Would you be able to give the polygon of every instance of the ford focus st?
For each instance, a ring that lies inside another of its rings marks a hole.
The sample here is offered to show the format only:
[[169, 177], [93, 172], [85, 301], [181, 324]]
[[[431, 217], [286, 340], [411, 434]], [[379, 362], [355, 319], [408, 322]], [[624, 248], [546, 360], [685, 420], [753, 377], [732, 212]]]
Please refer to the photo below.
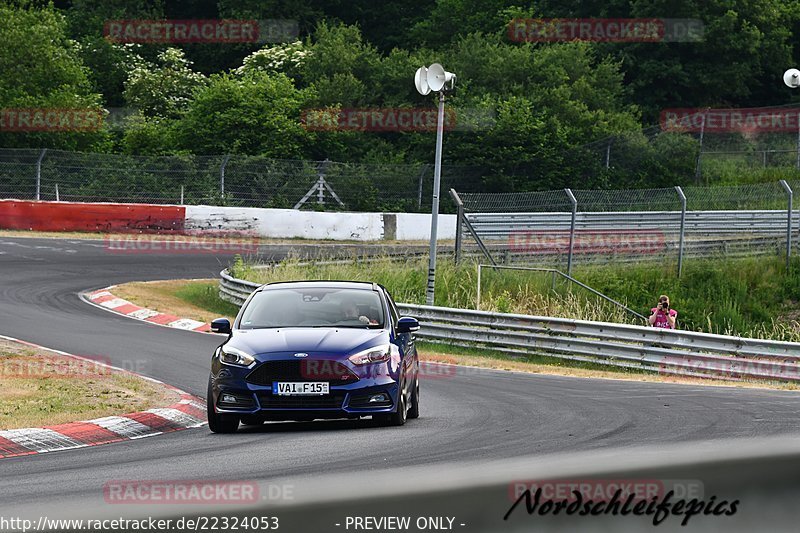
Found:
[[361, 282], [303, 281], [270, 284], [260, 287], [246, 300], [232, 325], [226, 318], [212, 321], [212, 331], [230, 334], [227, 339], [213, 354], [208, 389], [208, 419], [210, 431], [223, 433], [236, 431], [240, 423], [257, 425], [269, 420], [298, 420], [371, 417], [389, 425], [404, 425], [407, 419], [419, 417], [419, 362], [413, 335], [419, 328], [418, 320], [408, 317], [400, 317], [391, 295], [379, 284]]

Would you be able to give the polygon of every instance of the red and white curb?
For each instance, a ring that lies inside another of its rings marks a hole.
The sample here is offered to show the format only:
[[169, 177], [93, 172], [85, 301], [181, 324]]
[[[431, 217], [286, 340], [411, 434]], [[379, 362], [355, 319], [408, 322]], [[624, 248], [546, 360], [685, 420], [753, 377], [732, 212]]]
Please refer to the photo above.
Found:
[[203, 332], [210, 332], [210, 324], [187, 318], [183, 318], [173, 315], [162, 313], [138, 306], [126, 300], [117, 297], [109, 291], [115, 287], [111, 286], [106, 288], [83, 294], [83, 300], [121, 315], [159, 325], [185, 330]]
[[0, 335], [0, 338], [56, 353], [63, 356], [89, 362], [93, 365], [100, 365], [121, 373], [133, 374], [140, 378], [156, 383], [180, 395], [180, 400], [170, 406], [117, 416], [111, 416], [38, 428], [31, 428], [0, 430], [0, 458], [5, 458], [51, 452], [99, 445], [128, 440], [138, 439], [201, 426], [206, 423], [206, 406], [202, 399], [155, 379], [61, 351], [48, 348], [11, 337]]

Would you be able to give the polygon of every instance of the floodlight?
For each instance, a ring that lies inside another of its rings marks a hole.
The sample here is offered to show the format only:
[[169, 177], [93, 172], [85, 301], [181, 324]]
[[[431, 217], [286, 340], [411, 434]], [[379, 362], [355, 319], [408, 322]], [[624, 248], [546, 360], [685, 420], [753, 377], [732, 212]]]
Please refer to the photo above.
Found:
[[453, 73], [445, 71], [443, 67], [437, 63], [433, 63], [427, 70], [427, 83], [431, 90], [438, 92], [443, 89], [449, 81], [451, 84], [451, 88], [456, 76]]
[[426, 95], [430, 93], [431, 89], [427, 81], [427, 77], [428, 69], [423, 66], [418, 69], [415, 74], [414, 82], [417, 90], [421, 95]]
[[783, 76], [783, 80], [786, 85], [790, 88], [794, 89], [800, 87], [800, 70], [792, 68], [786, 71]]

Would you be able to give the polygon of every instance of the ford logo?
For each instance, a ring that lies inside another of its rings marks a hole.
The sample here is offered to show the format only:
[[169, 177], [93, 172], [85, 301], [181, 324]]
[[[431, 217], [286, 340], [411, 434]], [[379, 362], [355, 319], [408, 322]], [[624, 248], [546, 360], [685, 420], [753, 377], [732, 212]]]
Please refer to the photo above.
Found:
[[309, 354], [307, 353], [295, 353], [294, 356], [295, 357], [303, 358], [308, 357]]

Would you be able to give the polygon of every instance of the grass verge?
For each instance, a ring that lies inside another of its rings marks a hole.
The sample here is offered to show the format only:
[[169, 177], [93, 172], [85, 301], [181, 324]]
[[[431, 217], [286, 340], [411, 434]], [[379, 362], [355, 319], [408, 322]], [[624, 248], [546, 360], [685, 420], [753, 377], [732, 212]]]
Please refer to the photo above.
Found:
[[107, 416], [130, 413], [171, 404], [179, 399], [178, 395], [164, 387], [128, 373], [109, 370], [103, 366], [5, 340], [0, 338], [0, 429], [9, 429], [47, 426]]
[[168, 281], [140, 282], [127, 283], [116, 287], [112, 290], [114, 295], [146, 308], [179, 316], [207, 322], [220, 317], [226, 317], [232, 320], [238, 312], [239, 307], [218, 298], [218, 288], [216, 280], [170, 280]]

